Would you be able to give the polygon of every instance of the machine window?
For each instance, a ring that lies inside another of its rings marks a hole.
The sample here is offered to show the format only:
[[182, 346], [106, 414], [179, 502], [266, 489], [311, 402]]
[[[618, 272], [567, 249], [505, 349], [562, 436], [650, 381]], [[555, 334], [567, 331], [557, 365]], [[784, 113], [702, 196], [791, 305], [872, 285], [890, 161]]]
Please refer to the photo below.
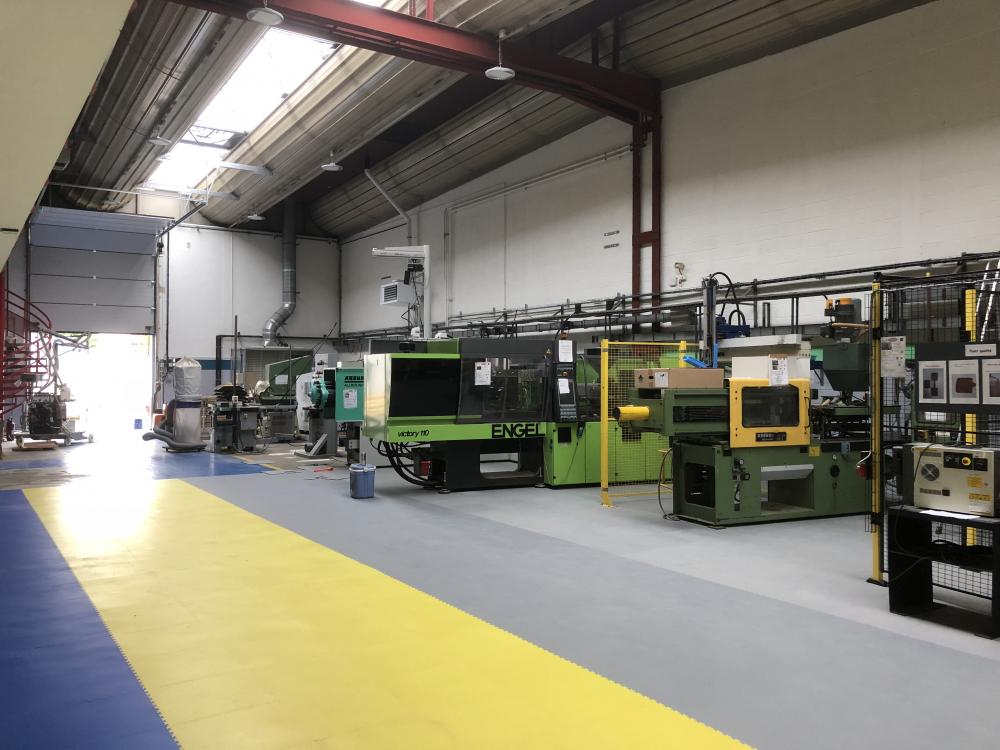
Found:
[[744, 427], [766, 427], [797, 426], [800, 421], [799, 417], [800, 399], [799, 390], [794, 386], [763, 386], [759, 387], [746, 387], [742, 389], [742, 423]]
[[392, 358], [390, 417], [450, 416], [456, 414], [459, 385], [459, 361], [455, 359], [412, 359]]
[[477, 382], [475, 374], [476, 363], [481, 358], [462, 358], [461, 363], [461, 378], [458, 420], [465, 422], [535, 421], [544, 419], [549, 404], [548, 389], [551, 382], [548, 375], [548, 365], [529, 358], [515, 357], [489, 358], [490, 365], [488, 383]]

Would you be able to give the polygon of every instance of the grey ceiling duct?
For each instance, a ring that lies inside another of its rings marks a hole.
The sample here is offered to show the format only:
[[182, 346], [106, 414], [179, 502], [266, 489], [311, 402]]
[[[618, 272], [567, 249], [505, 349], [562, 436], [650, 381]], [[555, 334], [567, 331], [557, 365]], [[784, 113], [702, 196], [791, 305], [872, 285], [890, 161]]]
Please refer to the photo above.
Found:
[[285, 199], [284, 204], [282, 243], [282, 304], [267, 320], [262, 331], [263, 346], [267, 347], [279, 343], [278, 330], [294, 313], [296, 306], [297, 284], [296, 272], [297, 266], [296, 239], [296, 205], [293, 199]]

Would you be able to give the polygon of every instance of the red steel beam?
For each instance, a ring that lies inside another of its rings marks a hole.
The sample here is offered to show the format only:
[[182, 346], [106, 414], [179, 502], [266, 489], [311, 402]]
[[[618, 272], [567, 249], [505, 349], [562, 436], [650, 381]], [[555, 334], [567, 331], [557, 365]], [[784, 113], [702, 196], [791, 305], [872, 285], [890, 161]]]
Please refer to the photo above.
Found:
[[[425, 19], [345, 0], [278, 0], [268, 5], [284, 15], [283, 29], [478, 76], [497, 63], [497, 40], [475, 33], [454, 28]], [[564, 96], [607, 115], [635, 124], [645, 117], [657, 117], [660, 110], [660, 83], [656, 80], [604, 68], [561, 56], [506, 42], [503, 46], [504, 64], [516, 71], [515, 83]], [[260, 5], [256, 0], [172, 0], [179, 4], [242, 19], [248, 9]]]

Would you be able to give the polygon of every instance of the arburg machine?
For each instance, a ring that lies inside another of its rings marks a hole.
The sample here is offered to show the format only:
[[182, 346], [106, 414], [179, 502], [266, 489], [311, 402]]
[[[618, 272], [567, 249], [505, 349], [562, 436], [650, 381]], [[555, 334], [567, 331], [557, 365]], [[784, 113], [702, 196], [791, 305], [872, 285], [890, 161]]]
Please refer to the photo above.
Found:
[[349, 463], [360, 459], [360, 429], [364, 411], [364, 370], [360, 367], [339, 366], [335, 368], [324, 368], [314, 376], [310, 392], [312, 405], [309, 411], [309, 436], [305, 447], [310, 455], [336, 455], [339, 437], [342, 432]]
[[[409, 482], [446, 491], [545, 484], [551, 486], [579, 485], [599, 482], [598, 386], [594, 366], [576, 353], [572, 341], [468, 338], [419, 341], [374, 341], [365, 361], [365, 391], [364, 434], [378, 443], [394, 469]], [[516, 454], [516, 468], [508, 471], [483, 471], [483, 457]]]
[[673, 511], [676, 516], [720, 526], [866, 512], [869, 506], [865, 480], [855, 470], [869, 448], [868, 424], [853, 409], [844, 413], [812, 406], [809, 357], [733, 357], [732, 374], [721, 388], [632, 389], [632, 405], [619, 408], [616, 418], [642, 431], [656, 431], [670, 440], [673, 472]]

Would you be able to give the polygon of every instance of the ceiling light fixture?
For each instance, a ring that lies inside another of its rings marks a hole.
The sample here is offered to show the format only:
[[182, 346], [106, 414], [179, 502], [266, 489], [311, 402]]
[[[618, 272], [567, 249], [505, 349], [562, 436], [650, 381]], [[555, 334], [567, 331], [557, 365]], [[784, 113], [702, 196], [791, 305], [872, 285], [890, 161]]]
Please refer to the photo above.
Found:
[[505, 30], [501, 29], [498, 35], [498, 65], [490, 68], [485, 71], [485, 75], [488, 79], [503, 82], [508, 81], [514, 78], [516, 74], [514, 70], [503, 65], [502, 56], [502, 41], [506, 38], [507, 34]]
[[156, 189], [153, 187], [142, 185], [135, 187], [136, 191], [147, 193], [151, 193], [156, 192]]
[[173, 142], [169, 139], [164, 137], [158, 133], [147, 139], [147, 143], [154, 146], [163, 146], [161, 147], [171, 146]]
[[257, 212], [255, 211], [247, 215], [246, 218], [249, 221], [264, 221], [265, 217]]
[[334, 158], [333, 150], [331, 149], [328, 162], [321, 165], [321, 169], [328, 172], [339, 172], [343, 170], [343, 166], [336, 162]]
[[263, 0], [263, 6], [258, 8], [252, 8], [246, 11], [246, 17], [249, 21], [270, 27], [278, 26], [283, 22], [284, 16], [278, 11], [268, 7], [267, 0]]

